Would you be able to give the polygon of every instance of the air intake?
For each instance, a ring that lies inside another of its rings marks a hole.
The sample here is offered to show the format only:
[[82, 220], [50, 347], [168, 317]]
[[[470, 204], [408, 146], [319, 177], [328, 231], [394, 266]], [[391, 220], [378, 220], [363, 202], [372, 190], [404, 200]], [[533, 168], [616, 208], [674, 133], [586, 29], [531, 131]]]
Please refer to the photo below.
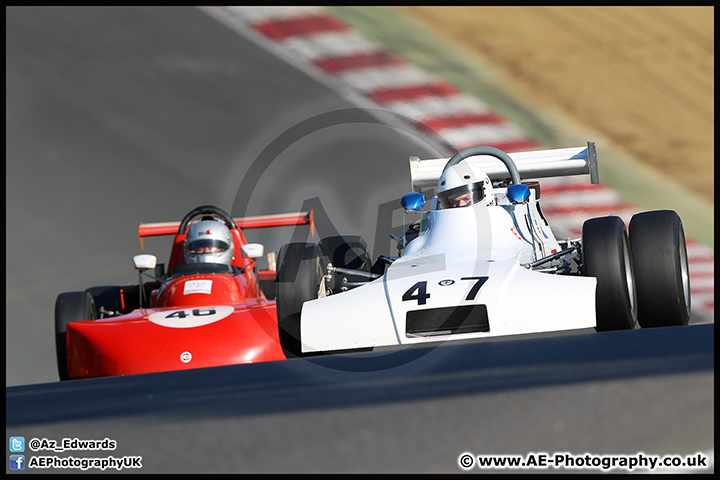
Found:
[[479, 305], [472, 305], [421, 310], [409, 311], [406, 316], [406, 333], [407, 337], [442, 335], [490, 331], [486, 305]]

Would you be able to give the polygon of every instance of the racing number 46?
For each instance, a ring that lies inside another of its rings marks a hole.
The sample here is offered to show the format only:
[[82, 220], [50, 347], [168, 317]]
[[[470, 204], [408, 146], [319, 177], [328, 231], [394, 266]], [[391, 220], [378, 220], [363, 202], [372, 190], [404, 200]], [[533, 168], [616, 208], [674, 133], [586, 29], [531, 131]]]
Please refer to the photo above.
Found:
[[[427, 291], [427, 281], [420, 281], [415, 284], [406, 291], [402, 297], [403, 301], [417, 300], [419, 306], [427, 303], [427, 299], [431, 296]], [[476, 297], [482, 287], [489, 277], [464, 277], [460, 279], [464, 281], [469, 280], [474, 280], [475, 282], [470, 289], [464, 301], [473, 301]]]
[[[192, 309], [192, 316], [204, 316], [213, 315], [217, 312], [211, 308], [206, 308], [204, 309]], [[169, 314], [164, 318], [184, 318], [189, 315], [183, 310], [178, 310]]]

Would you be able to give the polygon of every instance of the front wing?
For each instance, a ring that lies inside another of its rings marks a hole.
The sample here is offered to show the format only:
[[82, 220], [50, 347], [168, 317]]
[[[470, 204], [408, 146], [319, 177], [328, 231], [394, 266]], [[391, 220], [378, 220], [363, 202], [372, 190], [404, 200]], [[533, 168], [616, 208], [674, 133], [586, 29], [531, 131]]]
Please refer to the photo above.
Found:
[[426, 258], [425, 262], [397, 260], [383, 277], [353, 290], [306, 302], [301, 313], [301, 339], [303, 352], [328, 351], [445, 341], [592, 328], [596, 326], [595, 307], [596, 278], [589, 277], [552, 275], [531, 271], [521, 267], [515, 258], [479, 263], [468, 271], [466, 261], [450, 262], [442, 254]]
[[71, 322], [68, 326], [68, 373], [71, 378], [86, 378], [146, 373], [269, 361], [286, 359], [279, 339], [274, 302], [261, 302], [256, 304], [171, 307], [156, 309], [138, 309], [127, 315], [91, 321]]

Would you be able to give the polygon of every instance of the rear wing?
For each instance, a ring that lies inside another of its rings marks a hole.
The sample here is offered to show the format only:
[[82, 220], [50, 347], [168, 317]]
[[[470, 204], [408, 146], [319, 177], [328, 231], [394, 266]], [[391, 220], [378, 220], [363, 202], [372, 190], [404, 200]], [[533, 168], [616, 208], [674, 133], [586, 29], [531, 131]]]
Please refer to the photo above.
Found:
[[[311, 236], [315, 237], [314, 218], [314, 211], [304, 212], [256, 216], [242, 217], [233, 218], [238, 228], [242, 229], [301, 225], [310, 224]], [[175, 222], [141, 223], [138, 229], [141, 245], [143, 237], [167, 235], [173, 235], [178, 233], [181, 221]]]
[[[588, 142], [586, 147], [578, 147], [521, 152], [508, 154], [517, 166], [521, 179], [532, 179], [550, 177], [578, 175], [590, 175], [591, 184], [599, 184], [599, 178], [595, 142]], [[431, 159], [421, 160], [417, 155], [409, 158], [411, 174], [411, 190], [421, 192], [422, 188], [436, 187], [439, 179], [449, 158]], [[510, 180], [510, 174], [507, 168], [499, 159], [489, 155], [475, 155], [463, 161], [478, 166], [486, 172], [492, 181]]]

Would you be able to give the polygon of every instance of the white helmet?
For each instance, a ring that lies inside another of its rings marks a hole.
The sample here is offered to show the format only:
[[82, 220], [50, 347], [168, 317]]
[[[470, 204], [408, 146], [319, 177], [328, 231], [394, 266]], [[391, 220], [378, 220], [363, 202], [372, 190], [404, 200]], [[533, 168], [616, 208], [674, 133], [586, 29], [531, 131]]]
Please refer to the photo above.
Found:
[[230, 231], [225, 224], [216, 220], [204, 220], [199, 222], [192, 224], [187, 234], [184, 244], [185, 259], [187, 264], [202, 263], [207, 263], [224, 264], [230, 266], [232, 265], [234, 245]]
[[493, 204], [495, 199], [492, 184], [487, 174], [479, 167], [466, 163], [461, 162], [446, 169], [442, 174], [439, 180], [437, 192], [439, 207], [445, 209], [481, 204], [487, 206]]

